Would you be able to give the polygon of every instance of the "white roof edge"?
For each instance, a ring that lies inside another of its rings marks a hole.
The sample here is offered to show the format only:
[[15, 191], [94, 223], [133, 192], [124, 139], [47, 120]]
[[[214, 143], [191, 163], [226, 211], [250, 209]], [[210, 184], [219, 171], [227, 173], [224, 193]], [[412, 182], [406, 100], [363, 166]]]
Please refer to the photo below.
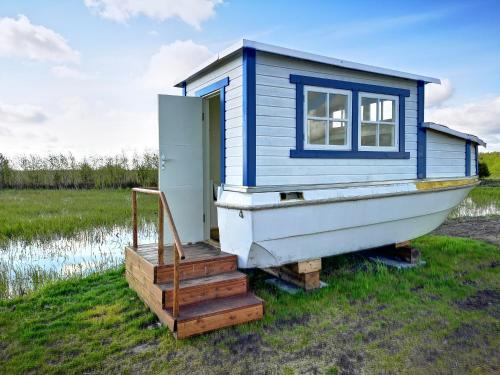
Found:
[[469, 134], [457, 131], [448, 127], [444, 125], [431, 122], [424, 122], [423, 127], [460, 138], [462, 139], [469, 140], [482, 146], [486, 148], [486, 142], [474, 135]]
[[342, 67], [349, 69], [358, 70], [395, 77], [402, 78], [430, 83], [441, 83], [440, 79], [426, 76], [403, 72], [395, 70], [363, 64], [335, 58], [320, 55], [277, 46], [245, 39], [243, 39], [228, 48], [215, 55], [211, 58], [191, 71], [187, 76], [182, 79], [177, 80], [176, 87], [181, 87], [182, 83], [188, 80], [199, 73], [206, 68], [218, 61], [236, 52], [244, 47], [249, 47], [259, 51], [267, 52], [290, 57]]

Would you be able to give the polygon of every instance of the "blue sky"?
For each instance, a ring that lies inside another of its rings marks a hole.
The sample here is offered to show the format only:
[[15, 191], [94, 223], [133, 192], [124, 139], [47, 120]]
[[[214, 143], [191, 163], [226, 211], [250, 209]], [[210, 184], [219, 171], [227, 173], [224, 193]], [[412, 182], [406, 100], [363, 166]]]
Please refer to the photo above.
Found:
[[175, 93], [170, 86], [175, 77], [199, 64], [201, 60], [243, 38], [389, 68], [443, 78], [442, 86], [428, 86], [426, 119], [444, 123], [457, 129], [479, 135], [488, 142], [488, 151], [500, 149], [500, 3], [496, 1], [283, 1], [271, 1], [140, 0], [6, 1], [0, 2], [0, 152], [8, 154], [63, 152], [71, 151], [77, 156], [137, 151], [156, 148], [157, 136], [156, 109], [156, 93]]

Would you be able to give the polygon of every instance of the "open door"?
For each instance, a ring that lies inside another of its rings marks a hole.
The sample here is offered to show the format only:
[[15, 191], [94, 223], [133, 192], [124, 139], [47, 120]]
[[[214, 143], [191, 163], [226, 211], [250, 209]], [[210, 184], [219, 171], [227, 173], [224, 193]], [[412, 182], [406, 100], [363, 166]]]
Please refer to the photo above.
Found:
[[[159, 187], [165, 194], [181, 239], [182, 243], [204, 241], [203, 204], [203, 139], [202, 116], [202, 99], [198, 97], [191, 97], [164, 95], [159, 95], [159, 142], [160, 158]], [[173, 243], [166, 223], [165, 226], [165, 243]]]

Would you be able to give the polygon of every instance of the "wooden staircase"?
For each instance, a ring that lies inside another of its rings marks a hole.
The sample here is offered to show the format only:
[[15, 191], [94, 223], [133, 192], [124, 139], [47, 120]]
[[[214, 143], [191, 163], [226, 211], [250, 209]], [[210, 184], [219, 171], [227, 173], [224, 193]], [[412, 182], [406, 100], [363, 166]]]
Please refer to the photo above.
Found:
[[126, 267], [126, 277], [130, 286], [158, 317], [162, 323], [169, 327], [177, 338], [183, 338], [224, 327], [260, 319], [263, 315], [263, 301], [248, 290], [248, 280], [246, 274], [237, 270], [237, 256], [221, 252], [212, 246], [205, 243], [199, 243], [183, 247], [187, 258], [180, 261], [179, 270], [179, 314], [175, 319], [173, 315], [174, 293], [172, 257], [165, 259], [165, 264], [160, 265], [156, 262], [157, 244], [140, 245], [136, 248], [132, 246], [126, 247], [125, 251]]

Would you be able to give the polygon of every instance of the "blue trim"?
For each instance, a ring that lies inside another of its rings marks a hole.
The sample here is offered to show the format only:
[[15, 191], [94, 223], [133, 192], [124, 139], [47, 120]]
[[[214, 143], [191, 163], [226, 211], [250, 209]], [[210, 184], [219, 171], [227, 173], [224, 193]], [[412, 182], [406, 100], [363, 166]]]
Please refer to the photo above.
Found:
[[424, 120], [425, 88], [425, 82], [421, 81], [418, 81], [417, 88], [417, 179], [425, 179], [426, 177], [426, 128], [423, 126]]
[[479, 172], [479, 168], [478, 163], [479, 163], [478, 158], [478, 144], [476, 144], [474, 145], [475, 155], [475, 175], [477, 176]]
[[317, 86], [324, 87], [347, 90], [381, 94], [408, 97], [410, 96], [410, 90], [402, 89], [391, 87], [365, 84], [343, 81], [320, 78], [317, 77], [305, 76], [290, 74], [290, 83], [299, 83], [305, 85]]
[[255, 49], [245, 47], [243, 50], [243, 186], [256, 186], [256, 61], [255, 63], [256, 53]]
[[229, 85], [229, 77], [227, 77], [223, 79], [203, 88], [195, 92], [195, 96], [201, 97], [221, 89], [222, 88], [228, 85]]
[[468, 139], [465, 143], [465, 176], [470, 176], [471, 174], [471, 141], [469, 140]]
[[[296, 84], [296, 150], [290, 150], [290, 158], [330, 158], [375, 159], [410, 159], [410, 154], [405, 149], [405, 98], [411, 95], [409, 90], [381, 86], [364, 84], [305, 76], [296, 75], [290, 74], [290, 82]], [[346, 151], [328, 150], [304, 150], [304, 85], [315, 86], [348, 90], [352, 91], [351, 150]], [[397, 96], [399, 97], [399, 151], [390, 152], [380, 151], [358, 151], [359, 103], [359, 92], [366, 92]]]
[[351, 115], [352, 119], [351, 134], [351, 148], [352, 152], [358, 152], [358, 134], [359, 112], [359, 91], [352, 91], [352, 108]]
[[324, 150], [306, 150], [303, 149], [299, 150], [290, 150], [290, 158], [327, 158], [350, 159], [410, 159], [410, 152], [386, 152], [376, 151], [377, 152], [370, 151], [346, 151]]
[[187, 96], [187, 84], [184, 80], [184, 82], [182, 82], [182, 96]]
[[[195, 96], [201, 97], [219, 90], [220, 112], [220, 177], [221, 183], [224, 184], [226, 175], [225, 140], [225, 124], [226, 120], [225, 115], [225, 106], [226, 102], [225, 97], [225, 89], [229, 84], [229, 76], [223, 79], [214, 83], [195, 92]], [[185, 89], [185, 82], [183, 82], [183, 92]]]

